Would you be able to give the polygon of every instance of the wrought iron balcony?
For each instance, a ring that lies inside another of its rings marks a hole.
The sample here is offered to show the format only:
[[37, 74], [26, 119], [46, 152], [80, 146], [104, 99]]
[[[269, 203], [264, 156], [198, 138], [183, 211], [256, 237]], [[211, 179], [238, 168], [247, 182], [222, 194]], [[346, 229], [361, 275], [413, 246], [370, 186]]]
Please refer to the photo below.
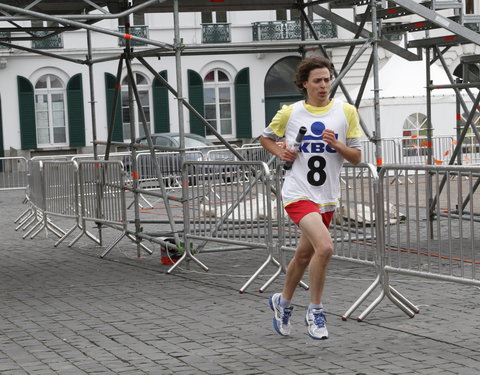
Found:
[[202, 24], [202, 43], [227, 43], [231, 42], [230, 27], [230, 23], [209, 23], [207, 24]]
[[[266, 21], [262, 22], [258, 22], [252, 23], [252, 37], [254, 41], [269, 40], [280, 40], [301, 39], [301, 26], [299, 21]], [[328, 20], [317, 20], [312, 22], [315, 31], [319, 38], [327, 39], [328, 38], [336, 38], [338, 35], [337, 30], [337, 26]], [[314, 39], [309, 29], [306, 28], [305, 39]]]
[[[135, 26], [130, 26], [129, 33], [133, 36], [140, 37], [148, 39], [148, 26], [144, 25], [133, 25]], [[131, 47], [132, 46], [144, 46], [148, 45], [146, 43], [132, 40], [130, 42]], [[121, 47], [125, 47], [126, 43], [125, 39], [119, 38], [119, 46]], [[125, 27], [120, 25], [118, 29], [120, 33], [125, 33]]]
[[[63, 41], [60, 33], [46, 38], [32, 40], [32, 49], [59, 49], [63, 48]], [[49, 31], [34, 31], [33, 34], [38, 37], [44, 37], [52, 33]]]

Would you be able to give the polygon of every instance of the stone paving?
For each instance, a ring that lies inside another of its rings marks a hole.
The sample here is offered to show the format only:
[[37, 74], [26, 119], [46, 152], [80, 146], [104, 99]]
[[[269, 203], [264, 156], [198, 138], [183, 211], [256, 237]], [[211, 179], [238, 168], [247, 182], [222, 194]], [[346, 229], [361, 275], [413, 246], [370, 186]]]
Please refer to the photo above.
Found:
[[375, 292], [347, 322], [339, 318], [374, 280], [374, 270], [366, 266], [333, 260], [331, 264], [325, 292], [325, 302], [330, 336], [329, 340], [315, 341], [307, 336], [303, 320], [308, 297], [308, 291], [299, 288], [294, 300], [293, 331], [291, 337], [280, 337], [274, 330], [268, 300], [270, 294], [281, 289], [282, 276], [264, 294], [256, 291], [275, 270], [271, 266], [241, 295], [237, 291], [266, 257], [261, 250], [198, 255], [211, 270], [204, 272], [192, 262], [188, 270], [183, 264], [171, 275], [165, 273], [169, 266], [161, 265], [159, 249], [155, 248], [154, 255], [138, 258], [131, 242], [123, 240], [102, 260], [98, 256], [103, 250], [84, 237], [70, 249], [64, 242], [57, 249], [53, 246], [55, 239], [42, 233], [34, 239], [22, 239], [22, 230], [16, 231], [13, 221], [24, 209], [22, 192], [0, 192], [1, 217], [0, 322], [0, 375], [39, 374], [157, 374], [161, 375], [286, 374], [447, 374], [480, 375], [480, 326], [479, 321], [480, 291], [478, 287], [403, 276], [392, 276], [392, 285], [418, 306], [422, 312], [411, 319], [388, 300], [384, 300], [361, 324], [354, 319], [380, 291]]

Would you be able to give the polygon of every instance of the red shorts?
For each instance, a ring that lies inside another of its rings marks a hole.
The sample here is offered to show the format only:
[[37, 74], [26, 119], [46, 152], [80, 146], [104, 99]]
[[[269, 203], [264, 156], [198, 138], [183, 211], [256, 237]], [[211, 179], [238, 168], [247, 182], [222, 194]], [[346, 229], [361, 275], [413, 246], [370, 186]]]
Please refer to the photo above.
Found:
[[298, 226], [301, 219], [308, 214], [312, 212], [318, 212], [322, 217], [323, 222], [326, 227], [329, 228], [334, 212], [332, 211], [321, 213], [319, 207], [313, 202], [309, 200], [300, 200], [286, 206], [285, 210], [292, 221]]

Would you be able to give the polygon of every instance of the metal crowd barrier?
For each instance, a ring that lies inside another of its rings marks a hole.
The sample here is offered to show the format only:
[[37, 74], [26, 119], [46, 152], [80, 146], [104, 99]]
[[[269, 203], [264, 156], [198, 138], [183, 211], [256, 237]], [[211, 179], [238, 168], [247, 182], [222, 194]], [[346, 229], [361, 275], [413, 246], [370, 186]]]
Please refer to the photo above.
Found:
[[[374, 195], [378, 177], [374, 167], [370, 164], [362, 163], [357, 165], [344, 164], [342, 171], [342, 177], [340, 181], [341, 195], [330, 228], [331, 235], [334, 241], [335, 249], [334, 258], [368, 265], [372, 267], [376, 265], [376, 253], [375, 249], [376, 243], [375, 206], [376, 202]], [[261, 291], [265, 290], [280, 274], [286, 270], [289, 260], [285, 254], [294, 252], [301, 235], [300, 230], [290, 219], [286, 214], [279, 194], [277, 194], [277, 215], [279, 219], [278, 232], [273, 235], [278, 238], [276, 245], [279, 256], [280, 262], [277, 272], [262, 286]], [[283, 180], [283, 167], [278, 165], [276, 175], [276, 189], [280, 193]], [[302, 286], [307, 288], [306, 284], [302, 282]]]
[[462, 164], [467, 165], [476, 165], [480, 164], [480, 145], [475, 135], [465, 136], [465, 138], [461, 148], [462, 154], [461, 158]]
[[[394, 139], [383, 139], [379, 141], [382, 151], [382, 163], [386, 164], [389, 163], [398, 163], [401, 158], [401, 150], [399, 149], [398, 142]], [[376, 149], [377, 145], [369, 140], [362, 140], [362, 160], [366, 163], [377, 165], [376, 153]]]
[[[192, 259], [204, 269], [208, 270], [207, 266], [198, 260], [193, 250], [203, 253], [213, 253], [225, 251], [250, 250], [259, 248], [265, 250], [266, 259], [244, 285], [240, 288], [240, 292], [244, 291], [261, 272], [272, 262], [278, 264], [273, 258], [273, 248], [272, 229], [274, 225], [274, 202], [271, 195], [270, 173], [267, 165], [262, 162], [238, 161], [210, 162], [186, 162], [183, 167], [187, 174], [198, 176], [197, 183], [186, 190], [187, 207], [184, 211], [184, 226], [185, 252], [182, 258], [167, 272], [170, 272], [186, 258]], [[205, 249], [205, 245], [211, 242], [222, 244], [222, 247]]]
[[27, 184], [27, 172], [28, 174], [27, 160], [23, 157], [2, 157], [0, 160], [0, 191], [5, 190], [21, 190], [26, 188]]
[[[455, 146], [455, 142], [453, 136], [433, 136], [430, 142], [427, 137], [421, 136], [417, 137], [404, 137], [398, 140], [399, 144], [401, 157], [397, 164], [401, 164], [418, 165], [427, 164], [429, 151], [431, 151], [432, 157], [432, 165], [439, 164], [448, 164]], [[392, 163], [383, 163], [386, 164], [394, 164]]]
[[79, 226], [79, 204], [78, 195], [77, 164], [72, 161], [45, 161], [43, 164], [43, 175], [45, 191], [45, 202], [44, 219], [47, 224], [51, 216], [66, 218], [70, 218], [74, 220], [74, 225], [66, 232], [61, 231], [62, 235], [54, 246], [58, 246], [63, 240]]
[[[428, 154], [431, 150], [432, 158], [432, 165], [448, 165], [458, 141], [453, 136], [447, 135], [439, 135], [432, 137], [430, 141], [424, 136], [412, 136], [396, 138], [381, 138], [380, 145], [382, 149], [382, 165], [390, 164], [415, 165], [421, 165], [428, 164]], [[456, 164], [467, 165], [475, 165], [480, 163], [480, 146], [475, 136], [467, 136], [464, 140]], [[366, 163], [377, 164], [376, 156], [375, 152], [376, 148], [376, 144], [367, 140], [362, 140], [362, 158]]]
[[[376, 215], [379, 223], [386, 223], [377, 230], [377, 278], [344, 316], [345, 320], [379, 285], [381, 289], [380, 294], [363, 312], [356, 320], [362, 321], [386, 296], [411, 318], [420, 311], [417, 307], [393, 288], [390, 282], [390, 274], [394, 273], [479, 286], [480, 282], [480, 254], [479, 237], [480, 207], [477, 190], [480, 179], [480, 168], [465, 166], [431, 166], [387, 165], [380, 170], [378, 188], [375, 198], [379, 204], [384, 204], [391, 211], [401, 213], [398, 220], [391, 220], [386, 216], [387, 210], [377, 210]], [[409, 182], [392, 185], [389, 179], [392, 176], [409, 175]]]
[[[47, 161], [43, 162], [43, 175], [45, 190], [45, 220], [50, 219], [53, 217], [68, 218], [74, 221], [73, 225], [66, 231], [62, 230], [60, 238], [54, 245], [56, 247], [62, 242], [78, 228], [96, 243], [100, 245], [100, 240], [85, 229], [82, 225], [80, 210], [82, 204], [79, 189], [80, 191], [78, 176], [78, 163], [73, 160], [69, 161]], [[62, 219], [62, 223], [66, 222]]]
[[[233, 154], [231, 150], [227, 149], [212, 149], [207, 152], [205, 160], [210, 161], [225, 161], [230, 160], [232, 161], [237, 160], [237, 157]], [[236, 148], [236, 152], [240, 149]]]
[[[393, 272], [480, 286], [480, 199], [477, 189], [480, 179], [480, 168], [464, 166], [385, 166], [380, 173], [380, 187], [383, 199], [397, 209], [405, 212], [406, 218], [402, 225], [390, 225], [385, 228], [384, 242], [385, 252], [385, 271]], [[385, 173], [399, 173], [407, 170], [413, 182], [412, 184], [398, 185], [393, 189], [385, 184]]]
[[[160, 187], [154, 163], [149, 153], [137, 153], [138, 182], [138, 187], [145, 192], [140, 195], [149, 207], [153, 207], [159, 198], [157, 196], [153, 201], [146, 191], [158, 191]], [[156, 159], [162, 175], [160, 176], [165, 187], [169, 191], [177, 190], [182, 188], [182, 181], [180, 155], [178, 152], [156, 152]], [[200, 161], [204, 160], [204, 154], [200, 151], [187, 151], [185, 154], [186, 161]], [[188, 181], [191, 185], [195, 184], [196, 176], [188, 175]], [[131, 172], [127, 166], [126, 171]]]
[[[75, 161], [43, 161], [39, 159], [29, 161], [29, 169], [27, 195], [29, 209], [15, 221], [20, 223], [17, 228], [29, 229], [22, 238], [29, 236], [33, 238], [43, 229], [48, 230], [60, 238], [53, 246], [57, 246], [78, 227], [81, 231], [68, 246], [72, 245], [85, 235], [100, 245], [100, 240], [86, 230], [88, 222], [93, 222], [98, 226], [106, 226], [121, 231], [120, 235], [108, 246], [101, 256], [103, 257], [125, 236], [134, 241], [137, 241], [127, 227], [124, 174], [122, 162], [118, 161], [82, 161], [77, 164]], [[74, 220], [74, 225], [66, 231], [54, 224], [54, 217], [67, 218]], [[151, 253], [149, 249], [144, 246], [140, 246]]]
[[44, 186], [42, 179], [42, 162], [37, 160], [29, 160], [28, 164], [27, 185], [26, 190], [25, 203], [27, 203], [28, 207], [14, 222], [18, 224], [15, 230], [21, 229], [26, 230], [30, 228], [22, 238], [25, 238], [42, 223], [42, 216], [41, 212], [45, 209]]
[[[258, 144], [248, 144], [243, 146], [240, 148], [236, 148], [236, 152], [242, 157], [244, 161], [265, 162], [269, 166], [271, 175], [273, 176], [275, 172], [277, 165], [281, 162], [278, 158], [274, 156], [260, 145]], [[212, 150], [208, 152], [206, 160], [211, 161], [239, 160], [231, 151], [227, 149], [221, 150]]]
[[55, 192], [58, 183], [47, 179], [45, 176], [45, 163], [49, 166], [48, 162], [44, 162], [38, 159], [29, 160], [29, 170], [27, 196], [26, 200], [29, 207], [25, 213], [21, 215], [21, 220], [17, 230], [21, 227], [27, 231], [23, 236], [24, 240], [28, 235], [32, 239], [38, 235], [44, 229], [49, 231], [58, 237], [62, 237], [65, 233], [61, 228], [54, 224], [48, 214], [55, 214], [51, 209], [52, 201], [56, 199]]
[[279, 163], [281, 163], [279, 158], [275, 157], [261, 146], [257, 145], [255, 146], [246, 146], [241, 148], [237, 150], [244, 159], [250, 161], [261, 161], [267, 163], [270, 169], [271, 174], [274, 174]]
[[72, 246], [83, 234], [87, 234], [86, 229], [86, 222], [88, 221], [107, 226], [120, 230], [121, 234], [108, 246], [101, 256], [104, 257], [123, 237], [127, 235], [127, 219], [124, 184], [124, 176], [122, 163], [118, 161], [83, 161], [79, 163], [79, 181], [81, 206], [80, 215], [83, 231], [73, 240], [69, 246]]
[[[361, 322], [386, 296], [408, 315], [413, 316], [420, 310], [391, 285], [390, 274], [400, 274], [480, 286], [480, 202], [477, 191], [480, 184], [480, 167], [449, 165], [384, 165], [378, 173], [371, 164], [363, 163], [356, 166], [345, 164], [341, 174], [341, 197], [330, 229], [335, 245], [334, 258], [371, 266], [376, 270], [376, 278], [341, 318], [346, 319], [380, 286], [380, 294], [357, 318]], [[264, 161], [249, 160], [268, 157], [254, 147], [248, 147], [246, 161], [188, 161], [180, 167], [177, 153], [159, 153], [159, 160], [166, 178], [173, 178], [171, 185], [179, 188], [181, 175], [188, 176], [190, 184], [185, 186], [182, 209], [184, 228], [184, 255], [168, 270], [169, 274], [184, 260], [193, 260], [204, 269], [209, 269], [196, 257], [196, 252], [209, 253], [243, 250], [265, 249], [265, 260], [240, 289], [242, 293], [270, 263], [277, 267], [277, 271], [259, 290], [267, 288], [287, 267], [286, 253], [294, 251], [300, 235], [298, 228], [285, 215], [279, 196], [283, 175], [282, 164], [276, 166], [274, 184], [269, 166]], [[16, 221], [33, 238], [44, 227], [63, 239], [78, 226], [82, 231], [69, 246], [73, 245], [86, 231], [86, 222], [93, 222], [120, 230], [122, 234], [103, 252], [103, 257], [125, 236], [137, 242], [141, 235], [127, 230], [124, 172], [121, 161], [82, 161], [77, 164], [73, 161], [57, 162], [34, 159], [28, 162], [28, 177], [27, 198], [30, 208]], [[56, 216], [78, 219], [76, 226], [65, 233], [50, 220]], [[150, 178], [152, 172], [150, 159], [139, 153], [140, 180]], [[215, 248], [205, 246], [211, 242], [221, 245]], [[189, 153], [201, 158], [202, 153]], [[217, 156], [226, 151], [220, 149]]]

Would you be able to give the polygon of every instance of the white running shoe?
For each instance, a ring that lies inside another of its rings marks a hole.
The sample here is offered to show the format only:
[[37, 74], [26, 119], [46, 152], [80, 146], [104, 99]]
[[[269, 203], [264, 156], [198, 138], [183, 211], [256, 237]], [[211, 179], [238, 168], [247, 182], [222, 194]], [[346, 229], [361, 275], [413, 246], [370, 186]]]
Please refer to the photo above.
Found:
[[326, 317], [324, 314], [322, 309], [316, 309], [308, 310], [306, 315], [305, 322], [308, 328], [308, 333], [311, 338], [319, 340], [322, 339], [328, 339], [328, 331], [326, 327]]
[[291, 326], [289, 320], [291, 316], [293, 310], [293, 306], [286, 308], [281, 307], [279, 303], [280, 301], [281, 293], [276, 293], [270, 297], [269, 302], [271, 308], [275, 314], [273, 320], [273, 324], [275, 329], [279, 334], [283, 336], [287, 336], [290, 334]]

